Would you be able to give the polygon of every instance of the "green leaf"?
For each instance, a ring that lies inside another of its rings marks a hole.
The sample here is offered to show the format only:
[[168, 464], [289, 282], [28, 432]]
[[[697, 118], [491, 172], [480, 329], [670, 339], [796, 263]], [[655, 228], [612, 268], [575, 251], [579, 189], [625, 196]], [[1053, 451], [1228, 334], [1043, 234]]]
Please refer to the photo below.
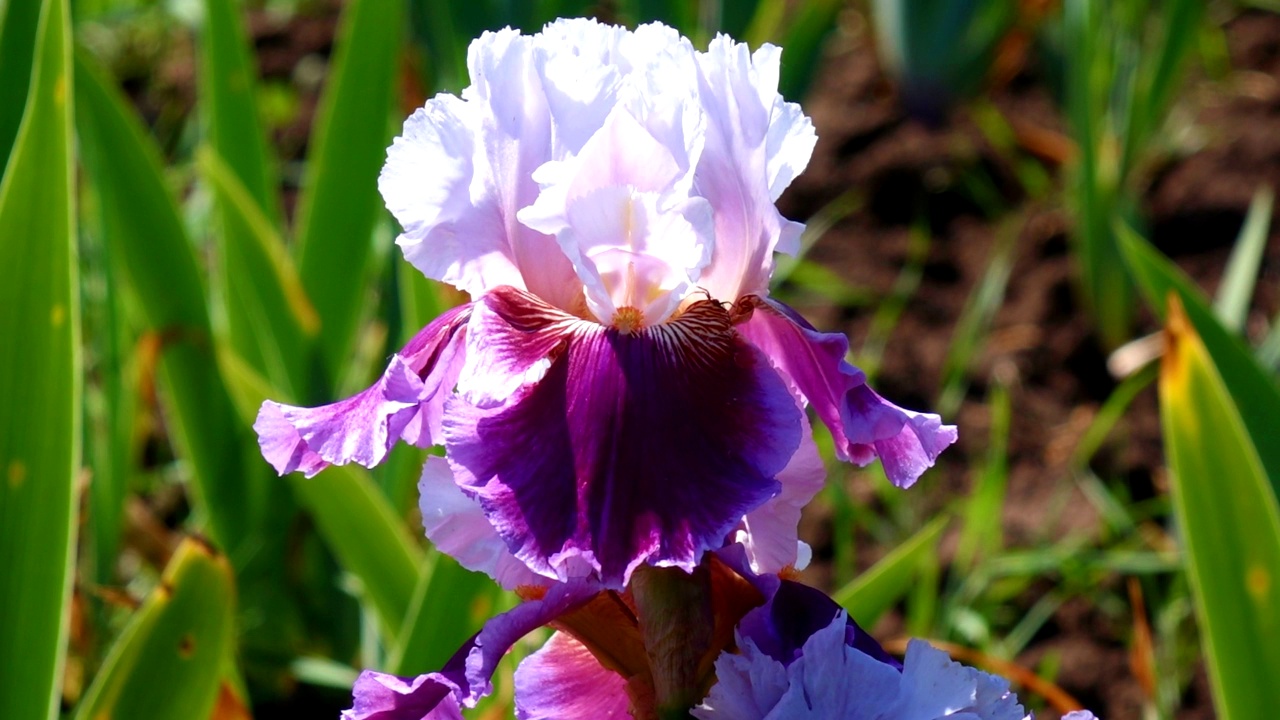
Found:
[[1274, 491], [1280, 495], [1280, 443], [1275, 442], [1275, 431], [1280, 425], [1280, 390], [1272, 377], [1263, 371], [1242, 339], [1222, 326], [1204, 297], [1191, 280], [1157, 250], [1129, 228], [1122, 226], [1119, 231], [1120, 245], [1128, 266], [1148, 304], [1157, 315], [1164, 319], [1169, 293], [1174, 291], [1178, 295], [1187, 315], [1210, 354], [1260, 455], [1266, 474], [1271, 480]]
[[47, 0], [41, 4], [29, 94], [0, 188], [0, 338], [0, 514], [0, 617], [7, 619], [0, 629], [0, 718], [57, 717], [65, 649], [75, 530], [75, 484], [81, 461], [81, 371], [78, 269], [73, 211], [72, 174], [70, 31], [66, 0]]
[[278, 226], [277, 185], [256, 103], [257, 76], [250, 45], [239, 9], [240, 3], [230, 0], [204, 0], [204, 24], [199, 38], [199, 98], [202, 108], [202, 121], [208, 141], [231, 168], [273, 225]]
[[1215, 302], [1215, 311], [1226, 327], [1239, 332], [1244, 326], [1266, 244], [1273, 206], [1274, 194], [1270, 188], [1262, 188], [1256, 192], [1224, 273]]
[[267, 285], [273, 292], [263, 297], [279, 294], [284, 298], [296, 324], [311, 336], [319, 329], [320, 319], [300, 279], [295, 265], [281, 237], [259, 206], [254, 202], [247, 189], [219, 154], [209, 146], [197, 150], [197, 163], [202, 174], [211, 185], [224, 210], [224, 217], [233, 217], [236, 226], [246, 229], [260, 257], [264, 258], [274, 281]]
[[387, 662], [388, 670], [394, 674], [411, 675], [441, 668], [452, 655], [474, 632], [474, 605], [478, 602], [492, 603], [498, 587], [487, 575], [465, 569], [452, 558], [442, 553], [434, 553], [432, 559], [420, 574], [412, 602], [401, 627], [396, 651]]
[[31, 0], [23, 2], [10, 2], [0, 7], [0, 78], [4, 78], [4, 82], [0, 82], [0, 174], [5, 170], [22, 118], [30, 86], [37, 29], [42, 3]]
[[228, 171], [224, 175], [236, 179], [249, 200], [235, 204], [225, 181], [219, 190], [216, 273], [213, 277], [214, 296], [219, 302], [212, 317], [225, 321], [225, 330], [237, 352], [279, 387], [301, 398], [310, 394], [307, 358], [310, 342], [307, 332], [315, 329], [299, 286], [296, 292], [282, 279], [280, 257], [263, 241], [264, 225], [278, 233], [277, 188], [255, 103], [256, 74], [237, 2], [230, 0], [205, 0], [205, 21], [200, 35], [199, 72], [199, 96], [205, 137], [214, 154], [224, 162]]
[[325, 331], [318, 339], [328, 377], [337, 380], [348, 363], [368, 290], [363, 281], [371, 253], [371, 237], [381, 205], [376, 183], [387, 143], [387, 120], [393, 100], [404, 3], [379, 0], [356, 0], [346, 6], [336, 42], [336, 52], [312, 137], [297, 219], [298, 264], [304, 288], [315, 305]]
[[[1185, 557], [1219, 716], [1225, 720], [1259, 720], [1272, 717], [1280, 701], [1280, 686], [1275, 681], [1280, 675], [1280, 509], [1258, 452], [1224, 380], [1224, 375], [1184, 313], [1178, 295], [1171, 291], [1166, 329], [1167, 344], [1159, 383], [1163, 429], [1171, 470], [1171, 491], [1185, 550]], [[1274, 443], [1274, 434], [1264, 442]]]
[[224, 663], [233, 643], [235, 595], [232, 569], [226, 558], [201, 541], [189, 537], [183, 541], [168, 564], [160, 584], [135, 613], [116, 642], [77, 711], [76, 720], [96, 720], [100, 718], [146, 718], [150, 720], [209, 718], [222, 683]]
[[908, 592], [923, 565], [936, 551], [938, 541], [949, 520], [946, 516], [935, 519], [843, 588], [834, 593], [833, 599], [847, 611], [862, 626], [871, 628], [881, 615]]
[[238, 421], [218, 371], [200, 269], [174, 198], [165, 181], [159, 151], [117, 89], [106, 80], [91, 58], [81, 52], [76, 55], [77, 126], [87, 174], [97, 192], [102, 213], [103, 251], [116, 262], [141, 311], [144, 335], [160, 345], [157, 373], [168, 426], [181, 457], [189, 461], [198, 512], [206, 513], [212, 538], [235, 557], [237, 547], [249, 537], [250, 515], [243, 509], [253, 481], [263, 477], [246, 469], [241, 450], [248, 428]]
[[396, 516], [389, 503], [367, 472], [353, 466], [334, 466], [309, 479], [295, 473], [288, 477], [301, 503], [313, 516], [326, 543], [337, 557], [340, 565], [360, 581], [365, 596], [375, 611], [389, 645], [393, 644], [412, 603], [420, 568], [424, 561], [423, 551], [409, 535], [402, 520]]

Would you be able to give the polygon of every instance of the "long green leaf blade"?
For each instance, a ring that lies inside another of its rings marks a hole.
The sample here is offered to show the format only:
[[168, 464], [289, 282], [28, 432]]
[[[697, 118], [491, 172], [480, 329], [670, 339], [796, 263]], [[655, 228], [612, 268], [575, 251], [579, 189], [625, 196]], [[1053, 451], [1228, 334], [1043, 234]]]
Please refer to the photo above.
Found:
[[117, 262], [143, 316], [143, 332], [161, 342], [158, 373], [168, 424], [182, 457], [189, 461], [198, 510], [206, 514], [211, 537], [232, 553], [248, 536], [250, 514], [243, 509], [254, 477], [244, 466], [241, 448], [247, 429], [236, 432], [238, 421], [217, 369], [203, 279], [175, 200], [164, 180], [160, 153], [120, 94], [102, 75], [88, 56], [76, 55], [77, 124], [88, 177], [97, 190], [103, 215], [104, 252]]
[[[308, 396], [308, 368], [305, 359], [309, 350], [308, 327], [297, 320], [298, 298], [287, 295], [278, 277], [279, 263], [263, 249], [259, 232], [242, 206], [234, 206], [223, 193], [218, 199], [217, 268], [213, 283], [214, 295], [224, 306], [215, 308], [214, 318], [225, 318], [226, 331], [238, 353], [279, 387], [297, 396]], [[230, 0], [204, 0], [205, 18], [200, 38], [199, 83], [202, 123], [207, 143], [222, 160], [271, 228], [280, 228], [276, 186], [256, 106], [256, 73], [238, 4]]]
[[1273, 717], [1280, 700], [1280, 580], [1280, 511], [1256, 448], [1212, 358], [1183, 311], [1177, 295], [1170, 292], [1166, 351], [1161, 370], [1160, 387], [1162, 423], [1173, 477], [1171, 485], [1176, 515], [1182, 532], [1185, 554], [1219, 716], [1227, 720], [1258, 720]]
[[381, 623], [386, 637], [393, 642], [411, 606], [419, 571], [424, 561], [422, 549], [414, 543], [385, 497], [368, 474], [355, 466], [331, 467], [309, 480], [295, 473], [289, 479], [302, 505], [311, 512], [326, 543], [337, 557], [343, 568], [358, 578]]
[[346, 6], [336, 42], [336, 54], [316, 122], [298, 214], [298, 264], [304, 288], [316, 306], [325, 332], [319, 336], [320, 348], [329, 378], [336, 380], [349, 360], [367, 290], [363, 281], [371, 253], [371, 236], [381, 207], [376, 183], [387, 141], [387, 119], [393, 100], [404, 3], [378, 0], [356, 0]]
[[230, 651], [234, 637], [235, 594], [232, 570], [225, 557], [200, 541], [188, 538], [181, 544], [166, 569], [162, 582], [141, 606], [117, 640], [103, 666], [78, 709], [75, 720], [97, 720], [101, 718], [146, 718], [150, 720], [184, 720], [209, 717], [222, 683], [224, 661]]
[[0, 437], [0, 603], [0, 689], [0, 718], [57, 717], [64, 658], [75, 529], [73, 488], [81, 457], [81, 369], [77, 259], [73, 215], [72, 176], [70, 30], [66, 0], [47, 0], [41, 4], [29, 97], [0, 188], [0, 337]]

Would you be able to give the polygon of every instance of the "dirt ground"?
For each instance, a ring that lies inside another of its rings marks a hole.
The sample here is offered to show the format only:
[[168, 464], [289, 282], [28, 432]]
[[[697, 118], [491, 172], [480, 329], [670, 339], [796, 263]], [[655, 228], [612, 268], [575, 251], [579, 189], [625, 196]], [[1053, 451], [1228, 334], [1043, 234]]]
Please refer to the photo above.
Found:
[[[1056, 189], [1045, 199], [1029, 201], [1013, 174], [1007, 154], [992, 149], [967, 112], [957, 110], [942, 127], [931, 129], [906, 117], [881, 73], [870, 41], [856, 34], [833, 53], [805, 104], [820, 135], [813, 162], [782, 199], [783, 213], [802, 220], [850, 188], [862, 188], [862, 206], [821, 238], [809, 256], [858, 286], [888, 294], [909, 254], [911, 225], [925, 216], [932, 237], [918, 290], [911, 297], [884, 351], [876, 389], [902, 405], [925, 408], [937, 398], [950, 339], [965, 302], [982, 278], [1009, 215], [1022, 214], [1005, 301], [995, 317], [990, 336], [969, 375], [970, 387], [957, 415], [947, 419], [960, 427], [959, 450], [922, 480], [940, 500], [966, 492], [988, 439], [987, 385], [997, 375], [1012, 393], [1008, 494], [1004, 517], [1005, 542], [1018, 547], [1097, 529], [1098, 514], [1077, 490], [1063, 512], [1054, 497], [1071, 483], [1070, 454], [1090, 420], [1115, 387], [1101, 343], [1092, 332], [1075, 295], [1067, 235], [1071, 221]], [[1280, 184], [1280, 16], [1247, 12], [1225, 26], [1232, 68], [1228, 77], [1209, 79], [1194, 73], [1186, 99], [1174, 110], [1194, 120], [1191, 148], [1151, 169], [1142, 207], [1150, 238], [1210, 293], [1215, 290], [1253, 194], [1260, 186]], [[1062, 656], [1058, 683], [1103, 717], [1115, 720], [1139, 717], [1143, 693], [1130, 667], [1127, 640], [1132, 627], [1117, 626], [1081, 600], [1061, 607], [1019, 660], [1031, 667], [1048, 651]], [[1163, 457], [1155, 389], [1151, 385], [1139, 395], [1091, 466], [1100, 477], [1122, 479], [1134, 501], [1153, 497], [1163, 486]], [[1051, 94], [1032, 63], [990, 98], [1015, 127], [1054, 135], [1068, 132]], [[1280, 245], [1273, 225], [1248, 325], [1256, 340], [1280, 305]], [[847, 331], [856, 346], [871, 326], [873, 311], [818, 305], [803, 309], [818, 326]], [[989, 174], [1011, 213], [991, 219], [956, 179], [975, 170]], [[1200, 672], [1184, 699], [1179, 718], [1213, 718], [1205, 677]], [[818, 560], [813, 576], [822, 577], [824, 517], [819, 507], [807, 520]], [[1063, 175], [1050, 158], [1042, 163], [1060, 191]], [[1156, 330], [1150, 314], [1142, 314], [1143, 330]]]

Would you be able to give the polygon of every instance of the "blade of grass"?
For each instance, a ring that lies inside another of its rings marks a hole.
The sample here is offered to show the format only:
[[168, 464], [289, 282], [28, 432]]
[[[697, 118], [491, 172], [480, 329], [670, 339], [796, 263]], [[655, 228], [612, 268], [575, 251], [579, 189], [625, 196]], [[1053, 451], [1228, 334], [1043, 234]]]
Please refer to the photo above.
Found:
[[993, 387], [989, 401], [991, 425], [987, 457], [963, 511], [963, 527], [957, 547], [955, 565], [962, 569], [971, 568], [979, 555], [986, 555], [999, 550], [1002, 544], [1002, 518], [1008, 478], [1008, 442], [1011, 419], [1011, 402], [1008, 390], [1004, 384], [997, 382]]
[[957, 411], [967, 389], [966, 377], [974, 357], [978, 352], [1004, 299], [1015, 256], [1016, 240], [1023, 223], [1020, 219], [1004, 224], [998, 232], [996, 242], [982, 278], [968, 298], [957, 322], [943, 367], [943, 386], [937, 406], [938, 412], [944, 416], [951, 416]]
[[1256, 354], [1258, 361], [1264, 369], [1274, 372], [1280, 364], [1280, 313], [1272, 321], [1270, 330], [1258, 348]]
[[1227, 265], [1213, 307], [1227, 329], [1238, 332], [1243, 329], [1255, 287], [1269, 229], [1273, 206], [1274, 194], [1270, 188], [1261, 188], [1255, 194]]
[[791, 275], [803, 261], [817, 241], [837, 224], [859, 209], [863, 203], [863, 195], [860, 190], [850, 189], [826, 204], [807, 221], [799, 243], [799, 249], [795, 256], [778, 255], [774, 272], [771, 279], [773, 286], [777, 287], [786, 282]]
[[388, 140], [387, 120], [393, 101], [404, 3], [356, 0], [345, 7], [335, 43], [336, 51], [314, 128], [297, 217], [297, 259], [304, 290], [314, 303], [325, 332], [318, 339], [328, 377], [337, 380], [349, 359], [368, 290], [363, 280], [371, 252], [371, 237], [381, 204], [376, 182]]
[[911, 228], [907, 260], [897, 277], [889, 294], [877, 309], [863, 343], [856, 353], [857, 364], [871, 379], [877, 374], [885, 347], [908, 301], [917, 289], [923, 274], [923, 267], [933, 239], [925, 223], [922, 219]]
[[44, 0], [34, 43], [30, 91], [0, 188], [0, 338], [0, 460], [0, 610], [0, 669], [0, 718], [54, 718], [58, 715], [68, 624], [75, 530], [75, 484], [81, 461], [81, 389], [80, 310], [72, 174], [70, 26], [66, 0]]
[[151, 720], [207, 718], [215, 705], [222, 682], [222, 666], [233, 644], [235, 595], [232, 570], [226, 558], [199, 540], [186, 538], [178, 548], [165, 571], [163, 579], [131, 619], [119, 637], [77, 711], [75, 720], [96, 720], [100, 718], [147, 718]]
[[[1176, 292], [1170, 292], [1166, 329], [1169, 344], [1161, 364], [1160, 389], [1162, 422], [1172, 473], [1171, 491], [1185, 549], [1185, 560], [1196, 605], [1218, 715], [1226, 720], [1260, 720], [1271, 717], [1280, 700], [1280, 619], [1280, 511], [1258, 452], [1216, 364], [1183, 310]], [[1272, 405], [1273, 414], [1280, 414], [1280, 405]]]
[[204, 20], [199, 39], [198, 96], [202, 106], [202, 121], [208, 142], [227, 163], [273, 226], [278, 227], [280, 218], [277, 202], [277, 187], [266, 139], [262, 129], [256, 102], [257, 75], [239, 4], [233, 0], [203, 0]]
[[1158, 316], [1164, 318], [1167, 305], [1164, 300], [1171, 291], [1176, 292], [1197, 334], [1208, 350], [1228, 389], [1261, 457], [1263, 465], [1276, 493], [1280, 495], [1280, 444], [1274, 441], [1276, 428], [1280, 426], [1276, 413], [1280, 405], [1280, 391], [1273, 377], [1263, 371], [1241, 339], [1222, 326], [1199, 290], [1179, 269], [1142, 238], [1126, 226], [1120, 226], [1121, 248], [1131, 271], [1148, 304]]
[[214, 360], [212, 336], [200, 269], [174, 198], [165, 181], [159, 152], [119, 93], [103, 77], [91, 58], [81, 52], [76, 55], [77, 124], [87, 175], [97, 191], [103, 215], [103, 250], [116, 262], [142, 313], [143, 333], [161, 344], [157, 372], [169, 430], [179, 453], [189, 463], [197, 512], [207, 516], [209, 534], [235, 558], [238, 546], [250, 536], [250, 514], [243, 509], [251, 484], [263, 474], [250, 472], [242, 462], [241, 431]]
[[922, 561], [936, 552], [937, 544], [949, 520], [946, 516], [936, 518], [905, 542], [897, 547], [856, 579], [833, 594], [833, 599], [848, 611], [851, 617], [864, 627], [871, 627], [885, 611], [906, 594], [918, 572]]

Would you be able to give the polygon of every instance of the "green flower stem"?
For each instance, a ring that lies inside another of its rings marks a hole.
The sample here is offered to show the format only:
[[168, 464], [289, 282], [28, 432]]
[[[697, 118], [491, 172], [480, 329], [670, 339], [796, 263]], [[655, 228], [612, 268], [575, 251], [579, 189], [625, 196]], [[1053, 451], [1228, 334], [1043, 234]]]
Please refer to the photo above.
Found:
[[689, 574], [678, 568], [642, 567], [636, 570], [631, 579], [631, 588], [636, 605], [639, 623], [652, 671], [656, 716], [662, 720], [690, 720], [689, 710], [703, 699], [705, 686], [699, 672], [699, 664], [710, 648], [714, 623], [711, 601], [710, 574], [704, 565]]

